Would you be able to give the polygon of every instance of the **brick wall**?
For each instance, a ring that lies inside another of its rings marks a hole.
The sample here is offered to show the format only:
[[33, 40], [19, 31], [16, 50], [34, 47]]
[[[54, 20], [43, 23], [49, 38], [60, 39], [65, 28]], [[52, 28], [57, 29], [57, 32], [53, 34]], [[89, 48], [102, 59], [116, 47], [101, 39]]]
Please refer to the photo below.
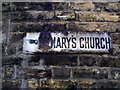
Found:
[[[2, 25], [3, 23], [2, 29], [3, 35], [2, 52], [3, 56], [2, 60], [3, 68], [3, 88], [35, 88], [33, 89], [40, 88], [62, 88], [66, 89], [85, 88], [120, 88], [120, 2], [87, 2], [83, 3], [65, 2], [48, 2], [44, 3], [36, 2], [3, 2], [2, 5]], [[23, 38], [27, 32], [38, 32], [45, 31], [46, 29], [52, 32], [60, 31], [64, 31], [95, 32], [93, 31], [101, 32], [101, 31], [105, 32], [109, 32], [112, 39], [112, 52], [109, 54], [78, 54], [80, 53], [74, 54], [68, 54], [56, 53], [48, 54], [43, 53], [39, 54], [25, 54], [22, 52], [23, 46]], [[66, 16], [65, 18], [59, 18], [60, 14]]]

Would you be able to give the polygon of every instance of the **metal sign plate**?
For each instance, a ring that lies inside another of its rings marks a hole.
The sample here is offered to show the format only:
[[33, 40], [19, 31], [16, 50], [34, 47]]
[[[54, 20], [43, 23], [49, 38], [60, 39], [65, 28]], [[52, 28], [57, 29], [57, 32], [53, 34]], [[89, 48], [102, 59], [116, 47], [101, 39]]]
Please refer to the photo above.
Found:
[[24, 37], [23, 50], [23, 51], [27, 53], [38, 52], [70, 52], [68, 53], [75, 52], [79, 53], [86, 52], [109, 52], [109, 51], [112, 47], [111, 40], [110, 36], [106, 33], [90, 32], [41, 32], [37, 33], [26, 33], [26, 37]]

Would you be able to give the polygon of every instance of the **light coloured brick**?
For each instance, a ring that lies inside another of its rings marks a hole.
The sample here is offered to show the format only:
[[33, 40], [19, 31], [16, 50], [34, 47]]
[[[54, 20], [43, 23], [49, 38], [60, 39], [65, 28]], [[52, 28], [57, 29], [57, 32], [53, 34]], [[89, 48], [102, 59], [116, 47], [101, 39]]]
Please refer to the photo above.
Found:
[[92, 2], [88, 2], [84, 3], [86, 2], [82, 3], [73, 3], [75, 2], [69, 4], [69, 8], [72, 10], [76, 10], [85, 11], [83, 10], [88, 11], [95, 9], [94, 8], [94, 4]]
[[80, 12], [76, 11], [76, 20], [83, 21], [114, 21], [112, 22], [116, 21], [119, 21], [119, 16], [114, 13], [102, 12]]

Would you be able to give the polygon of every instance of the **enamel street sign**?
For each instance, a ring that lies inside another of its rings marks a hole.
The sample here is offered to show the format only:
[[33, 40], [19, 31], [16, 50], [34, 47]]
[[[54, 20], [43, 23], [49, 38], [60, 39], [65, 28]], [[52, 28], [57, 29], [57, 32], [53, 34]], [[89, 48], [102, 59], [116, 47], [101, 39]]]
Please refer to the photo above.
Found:
[[40, 32], [38, 33], [26, 33], [26, 37], [24, 37], [23, 50], [23, 52], [27, 53], [40, 52], [69, 52], [69, 53], [73, 52], [76, 53], [74, 52], [81, 53], [90, 52], [94, 53], [99, 52], [107, 52], [107, 54], [112, 47], [110, 35], [109, 37], [108, 34], [103, 32], [104, 33], [92, 32]]

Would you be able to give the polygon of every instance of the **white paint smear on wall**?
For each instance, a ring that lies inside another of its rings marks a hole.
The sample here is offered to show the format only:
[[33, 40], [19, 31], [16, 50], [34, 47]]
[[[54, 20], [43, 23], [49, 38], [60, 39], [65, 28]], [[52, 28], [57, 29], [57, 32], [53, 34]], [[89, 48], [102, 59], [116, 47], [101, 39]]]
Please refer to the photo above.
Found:
[[38, 42], [36, 45], [35, 43], [31, 44], [30, 45], [29, 40], [38, 40], [39, 34], [41, 33], [27, 33], [25, 38], [24, 36], [23, 48], [23, 52], [34, 52], [38, 51]]

